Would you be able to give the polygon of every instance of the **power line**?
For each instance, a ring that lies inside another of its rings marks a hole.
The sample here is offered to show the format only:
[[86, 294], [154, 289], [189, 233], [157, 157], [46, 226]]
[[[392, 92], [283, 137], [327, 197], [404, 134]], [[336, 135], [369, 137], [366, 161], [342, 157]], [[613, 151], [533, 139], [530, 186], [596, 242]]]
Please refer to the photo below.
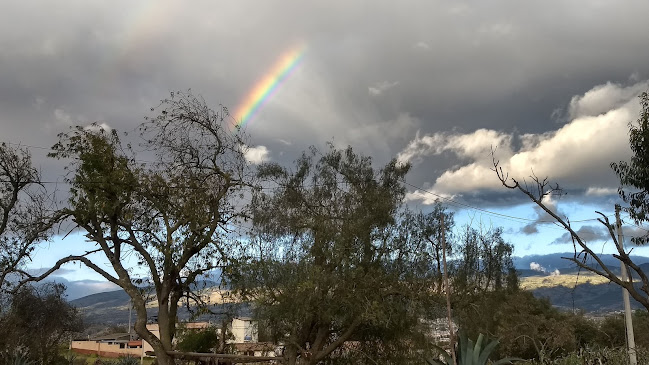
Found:
[[[462, 207], [478, 211], [487, 214], [510, 220], [537, 223], [541, 224], [544, 223], [557, 223], [553, 220], [539, 220], [509, 215], [492, 211], [455, 200], [433, 192], [409, 183], [405, 181], [401, 181], [402, 183], [425, 193], [432, 195], [453, 205]], [[590, 218], [588, 219], [576, 220], [570, 221], [573, 223], [578, 223], [598, 220], [598, 218]], [[610, 214], [606, 216], [611, 218], [615, 214]]]
[[[557, 222], [553, 220], [539, 220], [515, 216], [497, 212], [482, 208], [450, 198], [444, 196], [407, 182], [401, 179], [400, 182], [417, 190], [434, 196], [452, 205], [476, 211], [503, 219], [520, 223], [525, 222], [536, 224], [556, 224]], [[47, 150], [51, 150], [51, 148], [8, 142], [5, 143], [23, 147]], [[209, 189], [209, 187], [202, 186], [198, 187], [194, 187], [178, 185], [179, 186], [167, 186], [167, 188], [178, 189]], [[264, 190], [270, 190], [289, 187], [289, 185], [277, 183], [278, 186], [266, 186], [257, 188]], [[68, 181], [39, 181], [40, 184], [58, 184], [71, 185], [72, 183]], [[587, 219], [569, 221], [572, 223], [580, 223], [592, 221], [596, 221], [600, 218], [591, 218]], [[310, 184], [306, 185], [300, 185], [300, 187], [313, 187], [326, 186], [329, 184]], [[105, 184], [108, 182], [102, 181], [87, 181], [86, 184]], [[158, 162], [143, 160], [135, 160], [135, 161], [147, 163], [156, 163]], [[336, 186], [347, 181], [336, 181]], [[610, 214], [605, 217], [611, 217], [615, 214]], [[0, 183], [5, 183], [8, 181], [0, 181]], [[639, 228], [644, 229], [644, 228], [637, 226]]]

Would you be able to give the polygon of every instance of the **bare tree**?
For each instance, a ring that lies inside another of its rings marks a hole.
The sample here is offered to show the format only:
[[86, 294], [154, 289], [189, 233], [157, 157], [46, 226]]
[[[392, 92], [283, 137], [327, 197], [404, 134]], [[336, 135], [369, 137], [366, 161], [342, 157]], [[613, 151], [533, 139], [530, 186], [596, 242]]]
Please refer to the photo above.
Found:
[[55, 220], [52, 216], [50, 200], [48, 195], [42, 185], [39, 171], [33, 167], [30, 154], [27, 149], [12, 147], [3, 142], [0, 146], [0, 289], [7, 290], [11, 285], [10, 278], [12, 274], [21, 275], [24, 263], [29, 260], [35, 245], [47, 238], [49, 230]]
[[[551, 183], [547, 178], [541, 179], [532, 173], [530, 181], [524, 180], [520, 181], [516, 178], [510, 177], [508, 173], [503, 170], [495, 156], [496, 152], [492, 151], [493, 168], [502, 184], [507, 188], [520, 191], [556, 221], [557, 224], [563, 228], [570, 234], [574, 249], [573, 257], [562, 257], [581, 268], [606, 278], [612, 282], [628, 290], [629, 295], [649, 310], [649, 279], [642, 269], [631, 260], [629, 253], [625, 251], [622, 242], [618, 241], [614, 225], [609, 221], [608, 217], [600, 212], [595, 212], [600, 215], [599, 222], [605, 226], [616, 248], [617, 253], [612, 255], [627, 267], [628, 279], [624, 280], [601, 259], [600, 255], [593, 251], [574, 229], [567, 217], [562, 217], [547, 206], [544, 199], [551, 196], [564, 194], [558, 183]], [[639, 289], [633, 285], [633, 279], [639, 279], [642, 285]]]

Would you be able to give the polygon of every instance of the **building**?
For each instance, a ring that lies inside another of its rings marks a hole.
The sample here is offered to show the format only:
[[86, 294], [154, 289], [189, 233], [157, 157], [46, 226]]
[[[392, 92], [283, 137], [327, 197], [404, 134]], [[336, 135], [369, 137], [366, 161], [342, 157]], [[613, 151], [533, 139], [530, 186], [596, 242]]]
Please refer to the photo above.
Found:
[[230, 326], [230, 330], [233, 336], [231, 343], [254, 343], [258, 342], [258, 329], [257, 322], [248, 317], [236, 317], [238, 318], [233, 318]]
[[116, 333], [85, 339], [77, 339], [72, 341], [70, 345], [70, 349], [75, 352], [82, 354], [96, 354], [103, 357], [110, 357], [115, 358], [128, 356], [137, 357], [141, 357], [143, 353], [143, 340], [131, 340], [129, 333]]
[[[80, 339], [72, 341], [70, 348], [73, 351], [85, 354], [94, 354], [107, 357], [134, 356], [140, 357], [150, 351], [153, 351], [153, 347], [146, 341], [140, 340], [132, 341], [128, 333], [117, 333], [85, 339]], [[275, 356], [276, 346], [269, 343], [258, 343], [258, 329], [257, 322], [248, 317], [239, 317], [232, 319], [228, 329], [233, 336], [226, 342], [233, 345], [233, 347], [238, 354], [252, 354], [255, 356]], [[190, 322], [182, 324], [183, 330], [202, 330], [210, 327], [210, 322]], [[156, 337], [160, 337], [159, 325], [156, 323], [147, 324], [147, 329], [153, 333]], [[221, 329], [218, 330], [220, 336]]]

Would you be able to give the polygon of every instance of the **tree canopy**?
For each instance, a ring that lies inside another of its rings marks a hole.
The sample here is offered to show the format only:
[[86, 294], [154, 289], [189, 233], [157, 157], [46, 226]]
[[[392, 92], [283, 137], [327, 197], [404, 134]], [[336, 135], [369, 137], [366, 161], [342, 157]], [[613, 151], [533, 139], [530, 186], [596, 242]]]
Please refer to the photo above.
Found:
[[371, 354], [376, 361], [388, 361], [393, 357], [407, 355], [417, 337], [422, 335], [420, 319], [429, 308], [423, 299], [430, 296], [430, 272], [428, 242], [418, 239], [409, 232], [410, 222], [399, 220], [405, 190], [400, 182], [410, 168], [392, 161], [380, 169], [374, 169], [370, 158], [355, 153], [351, 148], [337, 149], [331, 145], [324, 154], [313, 148], [296, 161], [293, 170], [271, 163], [260, 167], [259, 176], [269, 184], [258, 189], [252, 201], [253, 227], [250, 246], [252, 259], [233, 274], [233, 287], [246, 299], [254, 301], [257, 317], [273, 331], [274, 339], [286, 343], [285, 353], [290, 364], [315, 364], [327, 359], [356, 354], [360, 361], [367, 361], [357, 354]]
[[[19, 147], [13, 147], [5, 143], [0, 143], [0, 290], [7, 290], [10, 283], [11, 274], [21, 276], [25, 274], [22, 269], [25, 262], [29, 259], [35, 245], [48, 238], [49, 231], [54, 221], [51, 201], [47, 192], [43, 189], [39, 171], [32, 165], [31, 156], [27, 150]], [[13, 276], [13, 282], [17, 281], [17, 277]]]
[[[39, 280], [68, 262], [81, 262], [121, 288], [131, 297], [137, 315], [134, 330], [154, 348], [159, 364], [172, 364], [166, 352], [172, 350], [172, 341], [175, 335], [178, 309], [181, 299], [191, 297], [189, 302], [200, 303], [201, 297], [191, 294], [197, 280], [226, 265], [237, 239], [232, 233], [237, 218], [242, 212], [238, 205], [239, 193], [246, 185], [247, 164], [244, 157], [245, 145], [239, 132], [230, 130], [226, 109], [212, 111], [203, 100], [186, 93], [175, 93], [151, 111], [159, 112], [140, 127], [144, 153], [139, 155], [123, 144], [117, 131], [104, 129], [96, 125], [90, 128], [77, 127], [62, 135], [50, 156], [71, 160], [67, 181], [71, 186], [69, 204], [61, 212], [62, 217], [71, 219], [93, 245], [84, 254], [65, 257], [44, 274], [32, 279]], [[158, 307], [157, 322], [160, 327], [159, 338], [147, 329], [147, 297], [142, 284], [151, 287]], [[102, 253], [111, 265], [107, 270], [87, 256], [93, 253]], [[155, 156], [155, 161], [142, 160], [140, 156]]]

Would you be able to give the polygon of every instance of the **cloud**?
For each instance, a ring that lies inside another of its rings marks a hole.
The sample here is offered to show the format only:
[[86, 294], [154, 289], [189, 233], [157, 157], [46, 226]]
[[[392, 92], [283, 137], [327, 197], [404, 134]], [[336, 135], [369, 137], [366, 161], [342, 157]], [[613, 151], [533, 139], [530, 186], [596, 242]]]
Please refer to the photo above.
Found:
[[[540, 264], [536, 262], [531, 262], [529, 266], [531, 270], [543, 273], [548, 273], [548, 271], [547, 269]], [[558, 269], [552, 270], [554, 271], [549, 272], [550, 277], [551, 276], [555, 276], [560, 275], [560, 271]]]
[[[480, 129], [467, 134], [441, 132], [416, 136], [397, 156], [400, 161], [410, 161], [416, 164], [429, 156], [438, 156], [445, 152], [450, 152], [458, 158], [460, 163], [448, 169], [436, 178], [433, 189], [446, 194], [464, 193], [484, 189], [503, 189], [494, 172], [490, 153], [492, 148], [496, 149], [496, 157], [504, 171], [521, 182], [532, 174], [542, 178], [548, 176], [554, 181], [558, 181], [570, 188], [589, 186], [594, 181], [615, 183], [614, 175], [608, 168], [608, 162], [627, 158], [630, 154], [627, 135], [627, 123], [636, 119], [640, 108], [636, 97], [639, 89], [648, 88], [647, 81], [626, 87], [609, 83], [595, 87], [586, 93], [571, 100], [571, 114], [574, 118], [555, 131], [535, 134], [531, 133], [523, 134], [506, 133], [490, 129]], [[601, 194], [611, 191], [609, 186], [600, 186], [589, 190], [591, 194]]]
[[418, 189], [412, 192], [406, 192], [405, 199], [404, 197], [405, 202], [421, 201], [422, 204], [427, 205], [432, 205], [440, 201], [440, 200], [453, 199], [454, 196], [446, 194], [440, 193], [430, 190], [423, 191]]
[[430, 49], [430, 45], [427, 43], [423, 41], [418, 41], [414, 46], [415, 48], [424, 50], [428, 50]]
[[[587, 243], [591, 243], [597, 241], [605, 241], [611, 239], [608, 230], [603, 226], [598, 226], [584, 225], [579, 228], [576, 232], [581, 239]], [[563, 244], [572, 243], [572, 239], [570, 233], [565, 233], [551, 243], [553, 244]]]
[[600, 196], [617, 195], [619, 191], [615, 188], [595, 187], [590, 187], [586, 190], [585, 195], [592, 196]]
[[103, 123], [93, 123], [84, 127], [84, 130], [88, 130], [92, 131], [97, 132], [101, 130], [107, 131], [111, 131], [112, 129], [107, 123], [101, 122]]
[[378, 96], [382, 94], [386, 91], [398, 85], [398, 82], [393, 82], [384, 81], [376, 83], [372, 87], [368, 87], [368, 91], [371, 96]]
[[[520, 233], [529, 235], [538, 233], [538, 225], [547, 224], [553, 224], [555, 221], [553, 217], [548, 213], [540, 207], [538, 205], [534, 205], [533, 208], [535, 216], [534, 221], [526, 225], [521, 228]], [[543, 203], [548, 209], [556, 214], [566, 216], [558, 208], [557, 202], [552, 195], [546, 195], [543, 199]]]
[[531, 262], [530, 265], [530, 269], [535, 271], [546, 272], [546, 269], [542, 266], [539, 264], [535, 262]]
[[520, 232], [525, 234], [528, 235], [535, 234], [539, 232], [536, 224], [528, 224], [521, 228]]
[[269, 160], [270, 159], [269, 155], [270, 151], [266, 146], [261, 145], [254, 147], [247, 147], [245, 150], [244, 155], [247, 161], [253, 164], [260, 164]]
[[572, 119], [584, 117], [591, 117], [601, 115], [615, 109], [621, 108], [630, 100], [635, 100], [639, 94], [647, 89], [647, 83], [637, 83], [629, 87], [624, 87], [619, 84], [608, 82], [604, 84], [596, 86], [582, 95], [573, 97], [570, 102], [569, 107], [569, 117]]

